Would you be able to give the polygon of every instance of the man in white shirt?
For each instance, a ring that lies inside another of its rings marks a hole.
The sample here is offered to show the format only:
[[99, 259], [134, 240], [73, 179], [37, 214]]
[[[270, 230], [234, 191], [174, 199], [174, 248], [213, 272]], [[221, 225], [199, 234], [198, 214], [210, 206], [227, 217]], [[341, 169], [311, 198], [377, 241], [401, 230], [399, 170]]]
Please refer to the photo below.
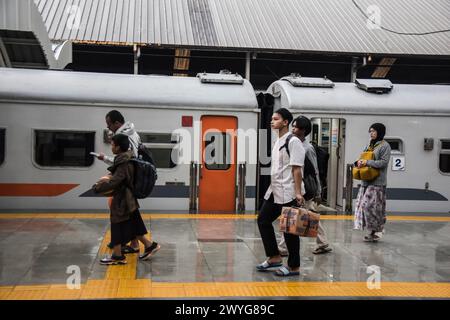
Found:
[[[321, 186], [316, 152], [313, 146], [305, 138], [311, 133], [311, 122], [306, 116], [300, 116], [293, 120], [292, 127], [292, 133], [298, 137], [302, 142], [306, 153], [306, 157], [312, 165], [314, 172], [317, 185], [315, 197], [310, 199], [306, 198], [306, 208], [317, 212], [315, 200], [321, 198]], [[325, 230], [319, 220], [318, 231], [316, 239], [317, 247], [313, 251], [314, 254], [321, 254], [331, 252], [332, 250], [329, 245]], [[278, 244], [281, 255], [287, 255], [285, 242], [283, 238]], [[304, 176], [307, 175], [304, 171]]]
[[[128, 136], [130, 144], [130, 150], [132, 150], [136, 159], [138, 156], [138, 149], [141, 142], [140, 137], [136, 131], [133, 123], [126, 121], [123, 116], [120, 112], [116, 110], [112, 110], [107, 114], [105, 118], [108, 129], [114, 134], [123, 134]], [[107, 156], [103, 153], [99, 153], [98, 159], [104, 161], [108, 165], [112, 165], [114, 161], [114, 156]]]
[[304, 187], [302, 181], [302, 167], [304, 166], [305, 152], [304, 148], [301, 142], [298, 138], [293, 136], [289, 141], [288, 147], [290, 155], [286, 149], [285, 144], [286, 140], [289, 135], [289, 125], [293, 118], [292, 114], [286, 108], [282, 108], [274, 112], [271, 123], [272, 130], [278, 131], [278, 138], [273, 147], [272, 152], [271, 183], [264, 198], [265, 199], [258, 217], [258, 225], [265, 250], [266, 256], [269, 258], [255, 268], [259, 271], [265, 271], [280, 267], [275, 274], [279, 276], [286, 276], [299, 275], [300, 259], [300, 238], [296, 235], [284, 233], [285, 239], [289, 254], [287, 267], [282, 265], [282, 259], [279, 252], [276, 240], [274, 229], [272, 224], [280, 215], [283, 206], [290, 206], [304, 204]]

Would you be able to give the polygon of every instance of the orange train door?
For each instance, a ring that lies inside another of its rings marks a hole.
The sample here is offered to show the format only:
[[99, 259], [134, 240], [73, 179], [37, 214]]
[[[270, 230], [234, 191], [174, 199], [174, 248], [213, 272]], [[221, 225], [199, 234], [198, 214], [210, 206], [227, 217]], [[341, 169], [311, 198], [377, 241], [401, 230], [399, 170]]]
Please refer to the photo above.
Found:
[[237, 117], [219, 116], [201, 116], [201, 122], [202, 126], [201, 161], [199, 188], [199, 211], [204, 212], [234, 212], [236, 203], [236, 156], [237, 145], [236, 141]]

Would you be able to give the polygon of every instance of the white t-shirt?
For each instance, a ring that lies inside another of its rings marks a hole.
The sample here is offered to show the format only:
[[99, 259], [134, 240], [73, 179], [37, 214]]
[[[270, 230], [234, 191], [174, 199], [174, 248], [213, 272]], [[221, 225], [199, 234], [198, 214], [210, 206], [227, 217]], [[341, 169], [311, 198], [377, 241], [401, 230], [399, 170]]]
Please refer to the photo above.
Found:
[[[285, 204], [291, 202], [295, 197], [295, 193], [294, 180], [292, 172], [292, 166], [302, 166], [302, 176], [305, 156], [305, 150], [301, 141], [297, 137], [293, 136], [289, 142], [289, 147], [290, 157], [284, 147], [280, 152], [280, 147], [284, 146], [286, 139], [290, 133], [289, 132], [276, 140], [272, 150], [271, 177], [271, 183], [265, 195], [264, 199], [268, 200], [272, 192], [273, 194], [275, 203], [280, 204]], [[301, 190], [302, 194], [305, 194], [304, 186], [302, 181]]]

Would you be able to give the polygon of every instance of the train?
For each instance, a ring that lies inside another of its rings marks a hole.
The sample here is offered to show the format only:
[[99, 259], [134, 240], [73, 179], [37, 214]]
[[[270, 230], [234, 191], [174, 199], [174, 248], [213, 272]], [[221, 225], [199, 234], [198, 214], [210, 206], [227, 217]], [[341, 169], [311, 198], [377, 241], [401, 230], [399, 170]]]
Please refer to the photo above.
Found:
[[309, 139], [329, 151], [329, 158], [326, 187], [323, 194], [326, 206], [339, 212], [351, 211], [359, 181], [353, 181], [349, 169], [369, 140], [368, 129], [373, 122], [383, 122], [387, 128], [386, 138], [392, 149], [388, 173], [387, 212], [431, 212], [450, 213], [450, 85], [432, 85], [394, 84], [385, 79], [358, 79], [353, 83], [334, 82], [326, 78], [306, 78], [294, 73], [270, 84], [266, 91], [257, 93], [249, 81], [231, 72], [201, 73], [195, 77], [113, 74], [65, 71], [0, 68], [0, 210], [4, 212], [25, 211], [61, 212], [106, 211], [106, 199], [92, 192], [92, 186], [108, 167], [89, 153], [96, 152], [110, 153], [110, 133], [106, 127], [105, 116], [111, 109], [119, 110], [127, 121], [133, 122], [144, 144], [152, 151], [158, 171], [158, 180], [151, 196], [140, 201], [141, 210], [155, 212], [202, 212], [209, 213], [254, 212], [258, 210], [270, 180], [269, 174], [271, 146], [275, 137], [270, 128], [270, 117], [278, 107], [287, 107], [295, 116], [304, 115], [312, 120], [313, 129]]

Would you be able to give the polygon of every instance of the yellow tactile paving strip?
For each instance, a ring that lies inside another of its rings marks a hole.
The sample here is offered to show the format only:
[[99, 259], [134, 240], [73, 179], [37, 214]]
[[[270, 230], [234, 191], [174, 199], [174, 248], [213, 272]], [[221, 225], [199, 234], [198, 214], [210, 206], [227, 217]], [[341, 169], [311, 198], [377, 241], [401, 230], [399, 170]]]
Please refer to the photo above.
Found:
[[[51, 213], [53, 214], [45, 213], [0, 213], [0, 219], [109, 219], [109, 214], [105, 213]], [[153, 213], [151, 214], [142, 214], [143, 219], [225, 219], [242, 220], [240, 219], [249, 220], [256, 219], [257, 215], [251, 214], [240, 215], [238, 214], [163, 214]], [[392, 221], [425, 221], [446, 222], [450, 222], [450, 213], [448, 217], [438, 216], [389, 216], [388, 214], [387, 220]], [[321, 220], [353, 220], [353, 215], [321, 215]]]
[[421, 283], [399, 282], [382, 282], [380, 289], [368, 289], [365, 282], [222, 282], [200, 283], [167, 283], [153, 282], [148, 279], [129, 280], [125, 279], [113, 279], [111, 280], [89, 280], [78, 289], [70, 290], [64, 285], [0, 287], [0, 296], [2, 300], [40, 300], [65, 299], [69, 300], [78, 299], [108, 299], [131, 298], [195, 298], [248, 297], [376, 297], [445, 298], [450, 298], [450, 283]]
[[[366, 282], [202, 282], [198, 283], [154, 282], [149, 279], [136, 279], [138, 254], [127, 255], [127, 265], [121, 266], [108, 266], [104, 279], [96, 280], [90, 279], [78, 289], [70, 289], [64, 284], [51, 285], [9, 286], [0, 287], [0, 300], [69, 300], [88, 299], [177, 298], [195, 298], [258, 297], [383, 297], [420, 298], [450, 298], [450, 283], [381, 282], [381, 289], [368, 289]], [[236, 219], [255, 219], [256, 215], [200, 215], [178, 214], [144, 214], [144, 219]], [[81, 218], [100, 219], [108, 218], [108, 214], [66, 214], [62, 217], [58, 214], [1, 214], [0, 218], [4, 218], [9, 215], [8, 219], [24, 218]], [[390, 220], [411, 221], [450, 221], [450, 217], [390, 216]], [[111, 252], [107, 247], [110, 240], [110, 231], [107, 231], [100, 246], [98, 259]], [[353, 216], [327, 215], [321, 217], [327, 220], [351, 220]]]

